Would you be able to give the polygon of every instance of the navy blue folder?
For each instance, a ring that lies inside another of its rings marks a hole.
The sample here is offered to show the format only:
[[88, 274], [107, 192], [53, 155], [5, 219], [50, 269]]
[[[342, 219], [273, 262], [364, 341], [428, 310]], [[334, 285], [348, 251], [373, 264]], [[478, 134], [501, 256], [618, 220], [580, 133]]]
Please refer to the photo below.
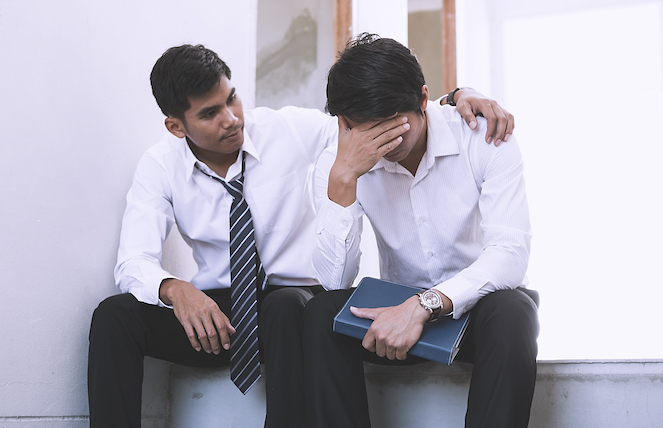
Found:
[[[342, 309], [334, 318], [333, 327], [334, 331], [362, 340], [373, 320], [358, 318], [350, 312], [350, 307], [369, 308], [392, 306], [398, 305], [422, 290], [418, 288], [377, 279], [367, 277], [362, 279]], [[466, 330], [469, 320], [469, 311], [457, 320], [450, 317], [441, 317], [433, 323], [426, 323], [421, 338], [410, 350], [408, 354], [449, 365], [452, 363], [458, 351], [460, 342]]]

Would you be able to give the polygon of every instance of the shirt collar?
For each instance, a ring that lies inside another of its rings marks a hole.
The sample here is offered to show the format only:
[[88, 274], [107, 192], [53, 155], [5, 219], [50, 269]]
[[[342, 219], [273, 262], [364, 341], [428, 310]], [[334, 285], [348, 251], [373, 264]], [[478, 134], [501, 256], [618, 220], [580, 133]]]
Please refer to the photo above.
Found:
[[427, 167], [430, 169], [434, 163], [436, 157], [455, 155], [460, 154], [460, 146], [453, 134], [446, 118], [442, 111], [438, 100], [434, 101], [429, 101], [426, 112], [427, 116], [427, 148], [426, 157]]
[[[204, 163], [198, 160], [195, 156], [184, 138], [177, 138], [180, 140], [183, 150], [183, 154], [186, 170], [186, 175], [187, 179], [190, 179], [197, 163], [204, 166]], [[248, 133], [246, 132], [246, 128], [244, 128], [244, 141], [238, 157], [238, 159], [241, 159], [242, 151], [246, 152], [246, 153], [257, 160], [259, 164], [261, 162], [259, 153]], [[232, 176], [238, 175], [241, 171], [241, 162], [239, 168], [236, 174], [232, 174]], [[234, 170], [234, 168], [230, 167], [229, 172]]]

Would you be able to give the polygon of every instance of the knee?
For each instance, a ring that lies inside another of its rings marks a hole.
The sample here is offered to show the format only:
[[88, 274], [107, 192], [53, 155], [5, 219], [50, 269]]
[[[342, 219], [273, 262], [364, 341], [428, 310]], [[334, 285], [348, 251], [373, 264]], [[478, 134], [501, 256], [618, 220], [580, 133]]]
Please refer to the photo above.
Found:
[[304, 312], [304, 326], [310, 326], [315, 329], [324, 328], [331, 331], [333, 326], [333, 319], [343, 306], [351, 293], [351, 290], [335, 290], [320, 293], [309, 301]]
[[309, 290], [292, 287], [288, 287], [275, 290], [266, 295], [263, 300], [260, 307], [260, 324], [267, 326], [274, 323], [298, 321], [302, 316], [305, 307], [312, 294]]
[[538, 312], [535, 303], [525, 294], [518, 290], [505, 290], [492, 293], [484, 298], [480, 310], [476, 311], [476, 317], [477, 329], [487, 331], [492, 335], [498, 337], [500, 342], [504, 345], [511, 343], [517, 347], [529, 344], [535, 343], [539, 333]]
[[91, 322], [90, 337], [99, 334], [105, 334], [110, 331], [114, 331], [119, 326], [125, 323], [132, 318], [130, 314], [131, 305], [137, 301], [133, 295], [126, 293], [109, 297], [100, 303], [93, 313]]
[[282, 288], [273, 291], [266, 295], [260, 306], [261, 311], [268, 313], [274, 312], [283, 313], [296, 313], [300, 314], [303, 312], [307, 302], [311, 295], [306, 290], [302, 290], [295, 287], [289, 288]]

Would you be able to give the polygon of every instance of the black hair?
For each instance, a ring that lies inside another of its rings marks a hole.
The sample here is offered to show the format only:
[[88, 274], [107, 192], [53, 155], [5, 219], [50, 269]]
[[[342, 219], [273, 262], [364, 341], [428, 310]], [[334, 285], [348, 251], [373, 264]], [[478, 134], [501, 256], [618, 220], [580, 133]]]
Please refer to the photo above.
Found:
[[335, 116], [342, 115], [356, 122], [383, 119], [398, 113], [417, 111], [421, 112], [420, 105], [422, 90], [425, 80], [421, 67], [416, 57], [409, 49], [393, 39], [381, 38], [374, 34], [362, 33], [349, 43], [331, 68], [328, 75], [326, 111]]
[[150, 75], [150, 80], [153, 94], [163, 114], [170, 117], [174, 117], [184, 120], [184, 114], [191, 106], [189, 99], [201, 97], [210, 91], [221, 79], [224, 75], [230, 80], [231, 72], [225, 62], [219, 58], [216, 53], [200, 44], [195, 46], [186, 44], [181, 46], [169, 48], [156, 62]]

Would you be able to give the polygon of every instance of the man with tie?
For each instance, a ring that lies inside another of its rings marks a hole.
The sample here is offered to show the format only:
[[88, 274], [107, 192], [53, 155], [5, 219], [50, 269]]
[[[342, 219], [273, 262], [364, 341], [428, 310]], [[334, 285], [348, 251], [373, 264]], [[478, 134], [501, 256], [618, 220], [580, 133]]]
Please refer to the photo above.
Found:
[[[156, 63], [150, 76], [153, 94], [166, 119], [167, 136], [145, 153], [138, 165], [128, 194], [115, 272], [116, 282], [122, 293], [105, 299], [94, 312], [90, 333], [88, 383], [91, 427], [140, 427], [143, 359], [145, 355], [189, 366], [213, 367], [230, 365], [232, 382], [245, 394], [258, 379], [262, 368], [266, 373], [267, 406], [266, 427], [305, 427], [300, 322], [306, 302], [322, 290], [309, 259], [314, 245], [314, 210], [311, 195], [310, 170], [324, 149], [337, 143], [338, 120], [316, 110], [288, 107], [275, 111], [264, 107], [245, 111], [232, 83], [230, 69], [214, 52], [202, 46], [184, 45], [167, 50]], [[174, 224], [192, 251], [199, 270], [189, 282], [178, 278], [161, 268], [162, 245]], [[495, 103], [469, 90], [455, 95], [470, 120], [475, 120], [471, 110], [489, 112], [495, 118], [490, 136], [500, 140], [513, 130], [513, 118], [498, 109], [494, 116]], [[394, 139], [406, 129], [395, 119], [385, 127], [385, 138]]]

